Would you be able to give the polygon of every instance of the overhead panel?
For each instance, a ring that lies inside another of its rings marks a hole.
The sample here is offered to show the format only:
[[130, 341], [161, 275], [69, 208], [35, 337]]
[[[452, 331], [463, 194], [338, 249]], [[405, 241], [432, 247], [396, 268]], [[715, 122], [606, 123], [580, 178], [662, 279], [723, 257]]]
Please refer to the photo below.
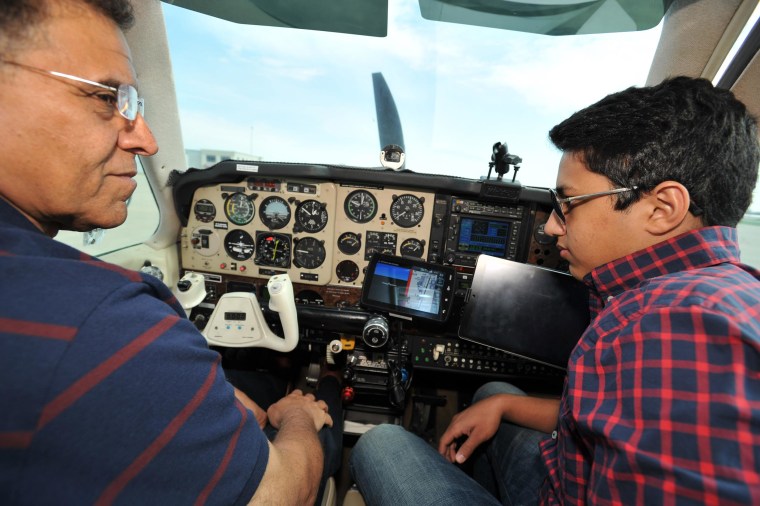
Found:
[[512, 0], [419, 0], [421, 14], [424, 19], [550, 35], [567, 35], [647, 30], [658, 25], [673, 0], [532, 0], [528, 1]]
[[387, 36], [388, 5], [387, 0], [255, 0], [164, 0], [164, 2], [237, 23], [333, 32], [380, 37]]

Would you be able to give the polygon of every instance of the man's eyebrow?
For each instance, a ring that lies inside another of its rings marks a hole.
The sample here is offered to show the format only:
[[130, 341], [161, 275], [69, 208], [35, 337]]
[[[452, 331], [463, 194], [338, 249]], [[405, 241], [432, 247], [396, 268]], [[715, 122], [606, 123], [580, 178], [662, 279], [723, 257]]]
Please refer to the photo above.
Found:
[[100, 83], [113, 88], [117, 88], [123, 83], [117, 80], [110, 78], [99, 82]]

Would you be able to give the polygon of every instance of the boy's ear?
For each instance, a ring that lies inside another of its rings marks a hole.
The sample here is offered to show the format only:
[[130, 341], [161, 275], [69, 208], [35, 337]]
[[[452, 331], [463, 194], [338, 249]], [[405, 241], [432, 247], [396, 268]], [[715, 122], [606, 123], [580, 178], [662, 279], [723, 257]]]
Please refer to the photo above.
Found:
[[645, 231], [657, 236], [668, 234], [681, 226], [688, 217], [690, 198], [688, 190], [680, 183], [673, 181], [663, 181], [644, 197], [647, 205]]

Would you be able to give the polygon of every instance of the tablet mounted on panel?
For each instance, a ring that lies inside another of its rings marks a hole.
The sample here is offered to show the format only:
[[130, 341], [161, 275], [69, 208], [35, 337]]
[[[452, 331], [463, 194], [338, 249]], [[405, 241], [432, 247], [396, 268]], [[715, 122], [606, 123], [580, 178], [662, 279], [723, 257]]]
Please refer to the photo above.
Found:
[[454, 295], [456, 278], [454, 267], [436, 264], [417, 259], [384, 254], [375, 254], [371, 259], [366, 270], [361, 297], [361, 305], [369, 309], [385, 312], [392, 316], [410, 320], [412, 319], [443, 323], [448, 319]]

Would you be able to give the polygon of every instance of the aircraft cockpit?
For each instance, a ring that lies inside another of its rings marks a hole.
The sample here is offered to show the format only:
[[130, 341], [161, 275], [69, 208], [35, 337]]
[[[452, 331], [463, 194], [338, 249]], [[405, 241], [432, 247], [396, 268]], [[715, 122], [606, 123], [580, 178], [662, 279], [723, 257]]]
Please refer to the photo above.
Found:
[[[444, 0], [357, 2], [350, 0], [323, 2], [139, 0], [135, 2], [136, 24], [126, 33], [149, 123], [161, 150], [153, 157], [138, 157], [138, 189], [130, 200], [128, 222], [114, 230], [59, 234], [57, 239], [103, 260], [157, 276], [171, 289], [192, 323], [221, 358], [223, 369], [269, 371], [293, 388], [313, 388], [325, 363], [339, 372], [344, 413], [344, 463], [358, 437], [382, 422], [400, 425], [431, 443], [438, 439], [454, 415], [469, 404], [476, 389], [492, 380], [507, 381], [533, 393], [554, 398], [562, 392], [568, 354], [589, 321], [586, 286], [572, 277], [555, 238], [544, 229], [554, 210], [551, 192], [561, 154], [546, 139], [550, 128], [573, 112], [614, 91], [658, 82], [671, 75], [703, 76], [732, 91], [759, 115], [758, 0], [572, 1], [475, 2]], [[760, 190], [755, 188], [755, 202], [738, 226], [743, 258], [751, 265], [760, 265]], [[343, 465], [336, 494], [341, 499], [352, 483]]]
[[[476, 181], [389, 170], [302, 164], [228, 161], [203, 171], [190, 171], [178, 176], [173, 184], [174, 198], [183, 223], [180, 247], [183, 274], [202, 274], [206, 296], [192, 310], [190, 318], [202, 331], [215, 305], [226, 292], [251, 292], [264, 302], [270, 298], [266, 288], [270, 276], [287, 274], [291, 280], [302, 334], [298, 344], [308, 358], [328, 356], [344, 365], [344, 400], [365, 410], [383, 412], [394, 407], [403, 411], [405, 404], [388, 397], [394, 395], [394, 371], [388, 367], [393, 362], [405, 378], [433, 373], [466, 377], [521, 378], [557, 390], [563, 375], [563, 368], [523, 358], [489, 347], [459, 340], [458, 332], [461, 315], [480, 254], [561, 271], [564, 266], [552, 239], [542, 231], [551, 210], [547, 190], [499, 180]], [[431, 307], [440, 308], [422, 318], [397, 316], [401, 307], [369, 305], [362, 294], [382, 255], [450, 270], [448, 285], [434, 289], [435, 294], [448, 293], [447, 298]]]

